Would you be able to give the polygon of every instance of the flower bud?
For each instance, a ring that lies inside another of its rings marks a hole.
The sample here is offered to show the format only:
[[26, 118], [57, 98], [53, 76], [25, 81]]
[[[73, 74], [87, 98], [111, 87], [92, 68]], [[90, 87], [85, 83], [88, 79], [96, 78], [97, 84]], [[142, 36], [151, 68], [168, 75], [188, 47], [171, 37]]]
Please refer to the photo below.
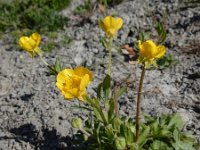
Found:
[[77, 128], [78, 129], [82, 127], [82, 120], [79, 118], [73, 118], [71, 123], [73, 128]]
[[121, 137], [118, 137], [115, 141], [115, 145], [117, 150], [124, 150], [126, 147], [126, 143], [125, 138]]
[[119, 29], [122, 27], [123, 23], [123, 19], [121, 18], [117, 18], [110, 16], [106, 16], [103, 20], [99, 20], [99, 24], [101, 29], [105, 32], [107, 37], [110, 38], [114, 38], [116, 35]]

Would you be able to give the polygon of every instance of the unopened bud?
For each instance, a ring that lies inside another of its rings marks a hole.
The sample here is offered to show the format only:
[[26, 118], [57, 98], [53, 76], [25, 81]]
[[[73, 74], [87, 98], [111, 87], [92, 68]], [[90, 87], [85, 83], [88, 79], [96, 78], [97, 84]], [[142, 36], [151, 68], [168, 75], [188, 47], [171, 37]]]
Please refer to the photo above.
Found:
[[82, 127], [82, 120], [79, 118], [73, 118], [71, 123], [73, 128], [77, 128], [78, 129]]
[[126, 143], [125, 138], [121, 137], [118, 137], [115, 141], [115, 145], [117, 150], [124, 150], [126, 147]]

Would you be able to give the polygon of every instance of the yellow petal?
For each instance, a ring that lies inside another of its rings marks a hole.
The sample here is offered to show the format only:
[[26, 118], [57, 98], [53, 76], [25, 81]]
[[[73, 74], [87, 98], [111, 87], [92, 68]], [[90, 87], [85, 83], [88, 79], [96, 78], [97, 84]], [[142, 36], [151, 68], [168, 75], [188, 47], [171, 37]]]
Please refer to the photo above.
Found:
[[71, 78], [74, 73], [75, 72], [71, 69], [66, 69], [58, 73], [57, 78], [57, 82], [56, 82], [60, 87], [62, 84], [63, 87], [61, 88], [57, 87], [61, 90], [64, 90], [69, 89], [72, 85], [73, 83], [72, 78]]
[[105, 27], [105, 28], [109, 28], [112, 27], [111, 24], [113, 17], [111, 16], [107, 16], [103, 19], [103, 23]]
[[65, 93], [70, 94], [77, 98], [79, 94], [78, 91], [78, 89], [76, 88], [74, 88], [69, 90]]
[[56, 85], [61, 92], [63, 89], [63, 84], [60, 82], [56, 82]]
[[72, 93], [64, 92], [63, 94], [66, 100], [67, 98], [68, 100], [74, 98], [74, 95], [70, 94]]
[[161, 45], [160, 45], [158, 46], [157, 47], [157, 53], [155, 57], [155, 58], [159, 58], [163, 57], [166, 51], [166, 50], [165, 46]]
[[19, 45], [22, 49], [27, 51], [31, 51], [33, 48], [29, 41], [30, 40], [29, 37], [23, 36], [19, 39]]
[[122, 27], [123, 23], [123, 20], [120, 18], [116, 18], [113, 24], [113, 25], [116, 30], [118, 30]]
[[[66, 78], [69, 78], [71, 76], [72, 73], [71, 72], [73, 72], [73, 70], [70, 69], [66, 69], [58, 73], [58, 75], [57, 75], [57, 82], [63, 82], [63, 83], [66, 81]], [[68, 75], [69, 73], [70, 75]], [[70, 73], [71, 73], [71, 74]]]
[[90, 79], [88, 74], [86, 74], [81, 80], [80, 87], [80, 91], [84, 90], [89, 83], [90, 83]]
[[143, 42], [141, 47], [140, 52], [143, 57], [150, 58], [154, 58], [157, 53], [157, 48], [156, 44], [152, 41], [150, 40], [146, 40], [148, 41]]
[[85, 101], [87, 94], [86, 90], [83, 90], [80, 94], [79, 92], [79, 96], [77, 98], [81, 101]]
[[90, 80], [92, 80], [93, 76], [92, 72], [87, 69], [88, 68], [80, 67], [76, 67], [74, 70], [75, 74], [81, 77], [84, 77], [87, 73], [89, 76]]
[[30, 38], [34, 40], [35, 42], [35, 47], [38, 47], [40, 43], [41, 39], [40, 35], [37, 33], [33, 33]]
[[74, 70], [72, 69], [65, 69], [62, 71], [66, 78], [67, 77], [72, 77], [74, 74]]

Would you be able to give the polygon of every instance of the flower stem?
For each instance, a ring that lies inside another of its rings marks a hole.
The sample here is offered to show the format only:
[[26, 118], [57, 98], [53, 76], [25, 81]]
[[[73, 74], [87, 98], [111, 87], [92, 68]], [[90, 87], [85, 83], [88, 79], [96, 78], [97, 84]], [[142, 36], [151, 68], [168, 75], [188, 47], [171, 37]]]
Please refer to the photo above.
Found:
[[98, 111], [103, 121], [104, 125], [107, 125], [108, 123], [101, 108], [100, 105], [94, 102], [93, 101], [92, 99], [88, 98], [86, 98], [87, 101], [93, 108], [94, 111], [94, 108]]
[[113, 40], [111, 37], [109, 40], [108, 51], [109, 49], [109, 58], [108, 71], [108, 75], [111, 76], [111, 72], [112, 60], [112, 50]]
[[[40, 58], [40, 60], [44, 63], [46, 67], [56, 74], [58, 74], [58, 73], [55, 69], [55, 68], [48, 64], [43, 58], [40, 52], [37, 52], [37, 54]], [[40, 51], [41, 51], [39, 48], [37, 49]]]
[[89, 137], [90, 135], [90, 133], [89, 133], [81, 127], [81, 128], [78, 129], [84, 134]]
[[40, 59], [47, 67], [50, 66], [42, 57], [43, 56], [39, 55]]
[[136, 116], [136, 141], [137, 143], [139, 137], [139, 133], [140, 121], [139, 123], [140, 119], [139, 121], [140, 111], [140, 104], [142, 91], [143, 83], [144, 78], [146, 69], [145, 64], [143, 64], [143, 65], [142, 71], [140, 79], [138, 92], [137, 97], [137, 101]]

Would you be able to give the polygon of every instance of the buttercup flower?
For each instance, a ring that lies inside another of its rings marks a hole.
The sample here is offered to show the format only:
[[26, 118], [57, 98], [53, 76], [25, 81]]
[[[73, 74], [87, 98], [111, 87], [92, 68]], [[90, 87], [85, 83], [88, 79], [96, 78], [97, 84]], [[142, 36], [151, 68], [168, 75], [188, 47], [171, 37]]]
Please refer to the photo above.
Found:
[[120, 18], [115, 18], [111, 16], [109, 16], [105, 17], [103, 20], [99, 20], [99, 25], [104, 32], [105, 32], [107, 37], [109, 38], [113, 38], [117, 33], [117, 31], [121, 28], [123, 24], [123, 20]]
[[39, 54], [37, 55], [41, 54], [41, 51], [38, 46], [39, 46], [41, 39], [40, 35], [37, 33], [33, 33], [30, 37], [24, 36], [20, 37], [19, 41], [19, 45], [22, 49], [26, 51], [33, 57], [36, 55], [34, 54]]
[[166, 50], [165, 46], [161, 45], [159, 45], [157, 46], [153, 41], [149, 40], [148, 40], [142, 43], [139, 39], [138, 46], [138, 47], [140, 51], [139, 62], [145, 62], [145, 65], [146, 67], [155, 62], [155, 60], [163, 57], [166, 51]]
[[82, 67], [77, 67], [73, 70], [74, 69], [64, 69], [63, 71], [59, 72], [57, 76], [57, 80], [56, 85], [61, 92], [65, 98], [66, 99], [71, 100], [69, 99], [76, 98], [80, 100], [80, 101], [84, 101], [86, 96], [87, 96], [87, 92], [86, 89], [87, 85], [89, 85], [93, 77], [93, 73], [86, 68]]

